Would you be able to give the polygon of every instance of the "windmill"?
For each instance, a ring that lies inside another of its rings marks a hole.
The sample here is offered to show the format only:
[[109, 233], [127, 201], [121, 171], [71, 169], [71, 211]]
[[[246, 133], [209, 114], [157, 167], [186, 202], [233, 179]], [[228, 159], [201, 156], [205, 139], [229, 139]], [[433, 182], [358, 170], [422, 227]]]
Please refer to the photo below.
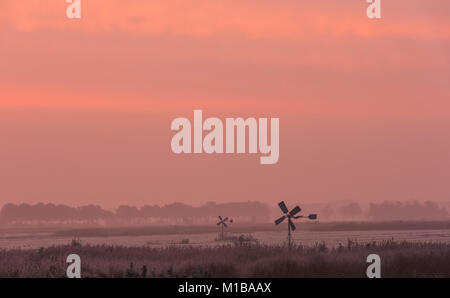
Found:
[[233, 221], [227, 217], [223, 218], [220, 216], [218, 216], [219, 220], [219, 223], [218, 221], [217, 226], [221, 226], [221, 238], [223, 241], [224, 237], [224, 228], [228, 227], [229, 226], [225, 223], [228, 221], [230, 223], [234, 222]]
[[[285, 201], [282, 201], [278, 204], [281, 210], [281, 211], [285, 214], [279, 218], [275, 221], [275, 225], [279, 225], [281, 223], [287, 218], [288, 220], [288, 244], [290, 248], [291, 246], [291, 229], [293, 232], [296, 228], [296, 227], [293, 222], [292, 219], [304, 218], [305, 216], [300, 215], [298, 216], [294, 216], [302, 210], [299, 206], [294, 207], [290, 212], [284, 202]], [[315, 214], [311, 214], [305, 217], [309, 219], [313, 220], [317, 219], [317, 215]]]

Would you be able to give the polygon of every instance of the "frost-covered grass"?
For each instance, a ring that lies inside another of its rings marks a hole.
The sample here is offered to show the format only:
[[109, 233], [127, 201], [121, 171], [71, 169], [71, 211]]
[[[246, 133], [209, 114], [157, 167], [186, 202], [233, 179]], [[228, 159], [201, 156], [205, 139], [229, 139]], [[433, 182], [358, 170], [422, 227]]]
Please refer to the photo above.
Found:
[[75, 241], [71, 245], [47, 247], [36, 250], [0, 250], [0, 277], [65, 277], [67, 265], [65, 261], [69, 254], [76, 253], [81, 257], [82, 277], [365, 277], [367, 265], [366, 256], [375, 253], [381, 256], [381, 271], [383, 277], [450, 277], [450, 244], [438, 243], [397, 242], [392, 240], [379, 243], [360, 244], [350, 241], [337, 247], [329, 248], [323, 242], [312, 246], [295, 246], [290, 249], [284, 246], [268, 246], [255, 243], [218, 246], [214, 247], [172, 246], [161, 248], [111, 246], [101, 245], [97, 246], [83, 245]]

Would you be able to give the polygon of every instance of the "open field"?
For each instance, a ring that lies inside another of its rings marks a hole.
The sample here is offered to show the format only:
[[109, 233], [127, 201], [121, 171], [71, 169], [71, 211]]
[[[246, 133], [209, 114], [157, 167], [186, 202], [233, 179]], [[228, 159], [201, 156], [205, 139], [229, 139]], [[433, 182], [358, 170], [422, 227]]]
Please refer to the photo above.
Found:
[[82, 261], [82, 276], [87, 277], [309, 277], [365, 277], [367, 255], [375, 253], [381, 256], [383, 277], [450, 277], [450, 230], [447, 222], [414, 223], [400, 222], [385, 223], [325, 223], [300, 225], [292, 235], [295, 247], [290, 250], [286, 247], [286, 227], [269, 225], [235, 225], [228, 228], [225, 241], [217, 241], [219, 229], [213, 226], [176, 226], [87, 228], [79, 229], [35, 228], [5, 229], [0, 231], [0, 277], [63, 277], [67, 268], [66, 257], [73, 253], [79, 254]]
[[[81, 239], [83, 244], [135, 247], [143, 246], [151, 248], [162, 248], [172, 245], [195, 246], [216, 246], [222, 244], [215, 241], [220, 230], [216, 225], [208, 226], [155, 226], [76, 228], [41, 228], [37, 227], [0, 229], [0, 249], [37, 249], [43, 247], [67, 245], [75, 238]], [[293, 239], [297, 244], [310, 245], [317, 243], [324, 243], [330, 247], [336, 247], [350, 239], [363, 243], [374, 241], [378, 243], [392, 239], [399, 241], [418, 242], [431, 242], [450, 243], [450, 222], [359, 222], [298, 224], [297, 229], [293, 234]], [[225, 230], [230, 236], [251, 235], [262, 245], [281, 245], [286, 242], [287, 230], [285, 224], [276, 227], [272, 224], [246, 225], [234, 225]]]
[[[161, 234], [195, 234], [217, 232], [217, 227], [214, 222], [208, 225], [153, 225], [103, 226], [87, 226], [43, 225], [16, 226], [12, 225], [0, 226], [0, 237], [4, 237], [10, 235], [37, 235], [79, 237], [132, 236], [154, 235]], [[394, 221], [374, 222], [366, 221], [314, 222], [296, 222], [297, 230], [314, 231], [363, 231], [388, 230], [450, 230], [450, 220], [445, 221]], [[245, 224], [239, 223], [233, 223], [230, 228], [234, 233], [244, 233], [274, 231], [279, 231], [284, 228], [281, 226], [275, 226], [272, 221], [268, 223], [249, 223]]]
[[[212, 247], [224, 244], [217, 241], [218, 235], [217, 229], [215, 232], [189, 234], [185, 233], [171, 234], [155, 234], [136, 236], [132, 235], [102, 236], [75, 236], [17, 235], [5, 237], [0, 237], [0, 249], [38, 249], [42, 247], [57, 246], [63, 246], [71, 243], [72, 239], [80, 239], [83, 244], [88, 244], [92, 246], [100, 245], [134, 247], [163, 248], [176, 245], [181, 246], [186, 246], [201, 247], [207, 246]], [[296, 244], [307, 245], [313, 245], [316, 243], [324, 243], [329, 247], [336, 247], [341, 244], [345, 244], [349, 239], [363, 243], [375, 242], [380, 243], [387, 240], [396, 239], [397, 241], [420, 242], [433, 242], [446, 243], [450, 244], [450, 230], [390, 230], [368, 231], [317, 231], [305, 231], [299, 230], [292, 234], [293, 240]], [[238, 237], [241, 235], [251, 235], [259, 244], [276, 246], [285, 244], [287, 240], [287, 232], [283, 229], [278, 231], [273, 231], [246, 233], [240, 233], [230, 232], [226, 234], [231, 237]]]
[[318, 243], [312, 246], [296, 246], [291, 249], [281, 246], [270, 246], [255, 244], [231, 244], [212, 247], [172, 246], [161, 248], [133, 247], [97, 245], [81, 245], [75, 242], [71, 245], [55, 246], [33, 250], [21, 250], [17, 249], [0, 251], [0, 277], [64, 277], [67, 266], [65, 262], [68, 255], [74, 253], [81, 255], [82, 277], [364, 277], [367, 266], [366, 257], [373, 253], [380, 254], [382, 277], [450, 277], [450, 244], [440, 243], [421, 243], [399, 242], [390, 240], [379, 243], [361, 244], [351, 241], [332, 249], [323, 243]]

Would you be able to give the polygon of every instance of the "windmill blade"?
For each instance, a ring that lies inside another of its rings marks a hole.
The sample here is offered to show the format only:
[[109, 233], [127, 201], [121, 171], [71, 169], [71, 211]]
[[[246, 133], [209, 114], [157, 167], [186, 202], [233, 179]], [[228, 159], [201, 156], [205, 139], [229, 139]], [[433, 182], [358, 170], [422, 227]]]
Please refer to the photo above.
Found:
[[218, 226], [222, 224], [222, 220], [221, 222], [218, 222], [217, 225]]
[[282, 201], [278, 204], [283, 213], [288, 213], [288, 210], [284, 202], [285, 201]]
[[221, 220], [219, 221], [223, 221], [222, 217], [220, 216], [217, 217]]
[[301, 211], [301, 208], [298, 206], [296, 206], [296, 207], [292, 209], [289, 213], [292, 217], [293, 216]]
[[286, 216], [281, 216], [283, 217], [278, 218], [275, 222], [276, 225], [278, 225], [285, 220]]
[[230, 219], [230, 223], [234, 222], [232, 221], [234, 220]]
[[228, 219], [228, 217], [225, 217], [223, 220], [225, 223]]
[[226, 223], [224, 222], [222, 223], [224, 227], [228, 227]]
[[289, 219], [289, 224], [290, 226], [292, 231], [294, 231], [296, 228], [293, 222]]
[[311, 220], [313, 220], [317, 219], [317, 214], [311, 214], [307, 217]]

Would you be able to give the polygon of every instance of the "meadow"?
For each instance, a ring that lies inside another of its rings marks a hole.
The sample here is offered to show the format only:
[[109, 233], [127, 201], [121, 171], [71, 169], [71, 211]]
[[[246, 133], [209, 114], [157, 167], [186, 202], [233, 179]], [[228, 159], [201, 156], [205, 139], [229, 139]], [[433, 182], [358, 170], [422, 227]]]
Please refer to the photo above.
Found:
[[365, 277], [367, 255], [375, 253], [380, 255], [382, 277], [450, 277], [450, 243], [414, 242], [387, 240], [381, 242], [359, 243], [350, 240], [335, 247], [328, 247], [324, 242], [309, 246], [297, 245], [291, 248], [284, 246], [265, 245], [252, 240], [251, 236], [234, 238], [215, 246], [198, 247], [186, 245], [172, 245], [158, 248], [97, 245], [83, 245], [75, 240], [69, 245], [52, 246], [38, 249], [9, 249], [0, 250], [0, 277], [65, 277], [67, 265], [65, 260], [69, 254], [76, 253], [81, 257], [82, 277], [102, 278], [107, 277], [151, 278], [164, 277]]

